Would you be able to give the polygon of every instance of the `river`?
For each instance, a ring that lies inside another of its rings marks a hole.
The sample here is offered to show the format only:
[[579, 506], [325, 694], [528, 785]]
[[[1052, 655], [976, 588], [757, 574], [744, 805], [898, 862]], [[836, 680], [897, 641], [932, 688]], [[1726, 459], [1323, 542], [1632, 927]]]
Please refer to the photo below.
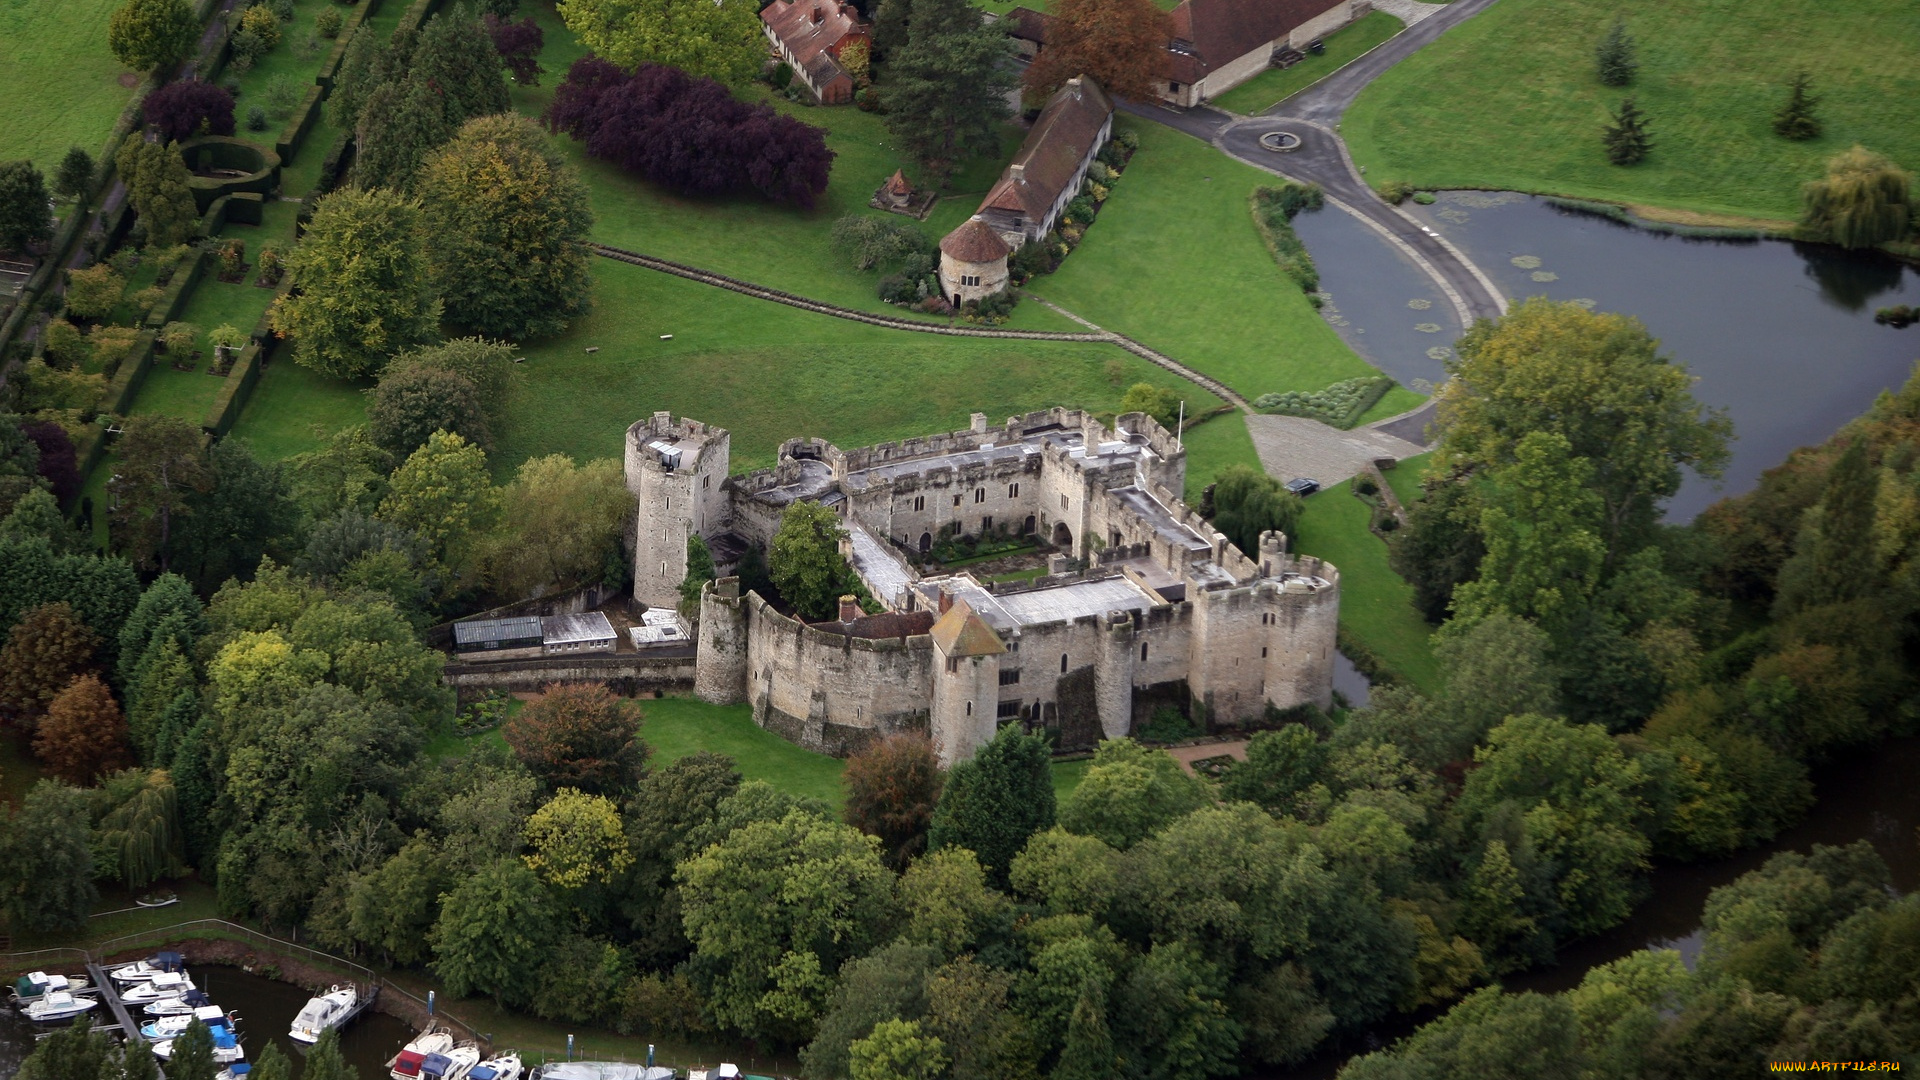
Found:
[[[1745, 491], [1796, 447], [1820, 442], [1867, 408], [1881, 390], [1899, 386], [1920, 356], [1920, 327], [1897, 330], [1872, 321], [1876, 307], [1920, 304], [1920, 271], [1881, 255], [1779, 241], [1698, 240], [1642, 229], [1590, 214], [1559, 209], [1539, 198], [1511, 193], [1443, 192], [1432, 206], [1407, 203], [1404, 209], [1464, 250], [1510, 299], [1540, 295], [1636, 316], [1700, 379], [1695, 392], [1706, 404], [1727, 410], [1737, 429], [1730, 462], [1719, 488], [1691, 474], [1668, 510], [1672, 520], [1688, 520], [1724, 494]], [[1352, 347], [1405, 385], [1438, 383], [1461, 325], [1431, 281], [1400, 253], [1349, 215], [1330, 209], [1299, 215], [1294, 224], [1315, 260], [1331, 302], [1328, 316]]]

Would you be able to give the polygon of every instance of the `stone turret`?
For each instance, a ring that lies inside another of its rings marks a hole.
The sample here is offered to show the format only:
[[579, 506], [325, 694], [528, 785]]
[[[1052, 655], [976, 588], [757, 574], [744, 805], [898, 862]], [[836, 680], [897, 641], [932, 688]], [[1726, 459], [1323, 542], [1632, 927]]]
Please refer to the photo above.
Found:
[[724, 487], [728, 474], [730, 433], [690, 419], [675, 420], [663, 410], [629, 428], [625, 448], [625, 481], [637, 502], [634, 567], [634, 597], [652, 607], [673, 607], [679, 602], [679, 586], [686, 576], [686, 549], [689, 536], [709, 538], [729, 528], [731, 509]]
[[936, 622], [930, 632], [934, 650], [933, 689], [929, 732], [943, 768], [968, 758], [994, 736], [997, 726], [1000, 657], [1007, 651], [999, 636], [963, 601], [956, 601]]
[[1100, 621], [1098, 645], [1094, 665], [1094, 687], [1097, 710], [1104, 738], [1114, 740], [1131, 734], [1134, 660], [1135, 653], [1132, 612], [1124, 610], [1107, 612]]
[[738, 703], [747, 700], [748, 652], [748, 634], [745, 606], [741, 598], [739, 578], [730, 576], [706, 584], [702, 589], [696, 667], [695, 695], [704, 701], [721, 705]]
[[941, 239], [939, 279], [944, 297], [957, 306], [965, 302], [979, 300], [1005, 288], [1009, 280], [1008, 258], [1013, 249], [981, 216], [976, 215]]

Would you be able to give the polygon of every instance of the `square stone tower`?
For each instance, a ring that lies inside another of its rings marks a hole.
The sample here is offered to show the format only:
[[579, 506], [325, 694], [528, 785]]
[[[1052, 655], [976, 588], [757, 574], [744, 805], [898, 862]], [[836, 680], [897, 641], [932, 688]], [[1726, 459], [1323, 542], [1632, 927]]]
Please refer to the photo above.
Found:
[[731, 508], [724, 487], [729, 467], [730, 433], [690, 419], [673, 420], [669, 412], [661, 411], [633, 425], [627, 432], [624, 460], [625, 481], [637, 501], [634, 567], [634, 597], [651, 607], [675, 607], [679, 601], [679, 587], [687, 573], [686, 548], [690, 536], [709, 538], [730, 528]]

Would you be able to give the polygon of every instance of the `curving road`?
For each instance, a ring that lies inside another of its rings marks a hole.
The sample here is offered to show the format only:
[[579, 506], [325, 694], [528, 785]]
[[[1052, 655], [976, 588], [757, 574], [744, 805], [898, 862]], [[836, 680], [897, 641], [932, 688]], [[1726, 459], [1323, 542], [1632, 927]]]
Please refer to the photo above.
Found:
[[[1429, 275], [1448, 299], [1463, 329], [1479, 318], [1496, 317], [1506, 311], [1507, 301], [1487, 275], [1456, 247], [1396, 207], [1380, 199], [1361, 177], [1336, 130], [1340, 117], [1362, 89], [1382, 73], [1453, 26], [1491, 5], [1496, 0], [1456, 0], [1304, 91], [1285, 100], [1261, 116], [1239, 118], [1208, 107], [1181, 112], [1156, 105], [1127, 103], [1120, 106], [1131, 114], [1151, 119], [1205, 140], [1242, 162], [1289, 179], [1320, 184], [1333, 206], [1352, 215], [1401, 250]], [[1301, 140], [1297, 149], [1279, 153], [1261, 144], [1261, 135], [1277, 131], [1289, 132]]]

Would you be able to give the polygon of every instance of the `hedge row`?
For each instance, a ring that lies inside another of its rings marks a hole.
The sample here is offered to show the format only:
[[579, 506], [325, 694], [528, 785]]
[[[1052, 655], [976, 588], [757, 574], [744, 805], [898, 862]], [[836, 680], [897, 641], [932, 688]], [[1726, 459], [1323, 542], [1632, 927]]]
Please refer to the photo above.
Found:
[[109, 385], [100, 407], [102, 412], [124, 415], [144, 382], [151, 366], [152, 354], [157, 333], [153, 328], [140, 331], [134, 347], [122, 363]]
[[204, 238], [214, 238], [229, 223], [260, 225], [264, 219], [264, 196], [254, 192], [240, 192], [218, 197], [209, 207], [201, 222], [200, 235]]
[[283, 164], [290, 164], [320, 117], [321, 103], [327, 89], [319, 85], [310, 87], [303, 101], [288, 122], [275, 145], [275, 150]]
[[1255, 409], [1263, 413], [1299, 416], [1319, 420], [1336, 428], [1349, 429], [1394, 385], [1394, 380], [1385, 376], [1369, 376], [1337, 382], [1319, 391], [1294, 391], [1261, 395], [1252, 402]]
[[251, 340], [260, 347], [264, 353], [270, 355], [278, 341], [272, 329], [271, 322], [274, 308], [281, 298], [285, 296], [292, 287], [293, 281], [291, 274], [285, 274], [276, 290], [275, 299], [262, 314], [249, 334]]
[[364, 22], [374, 17], [382, 5], [382, 0], [361, 0], [361, 2], [345, 20], [335, 45], [316, 76], [316, 83], [330, 92], [331, 87], [354, 31]]
[[203, 421], [203, 428], [215, 436], [223, 436], [233, 427], [259, 379], [261, 362], [261, 346], [256, 343], [245, 347], [227, 376], [219, 393]]
[[167, 323], [175, 320], [180, 310], [184, 307], [187, 295], [203, 273], [210, 256], [204, 249], [197, 249], [193, 257], [185, 266], [178, 268], [166, 289], [147, 317], [146, 325], [153, 330], [160, 330]]

